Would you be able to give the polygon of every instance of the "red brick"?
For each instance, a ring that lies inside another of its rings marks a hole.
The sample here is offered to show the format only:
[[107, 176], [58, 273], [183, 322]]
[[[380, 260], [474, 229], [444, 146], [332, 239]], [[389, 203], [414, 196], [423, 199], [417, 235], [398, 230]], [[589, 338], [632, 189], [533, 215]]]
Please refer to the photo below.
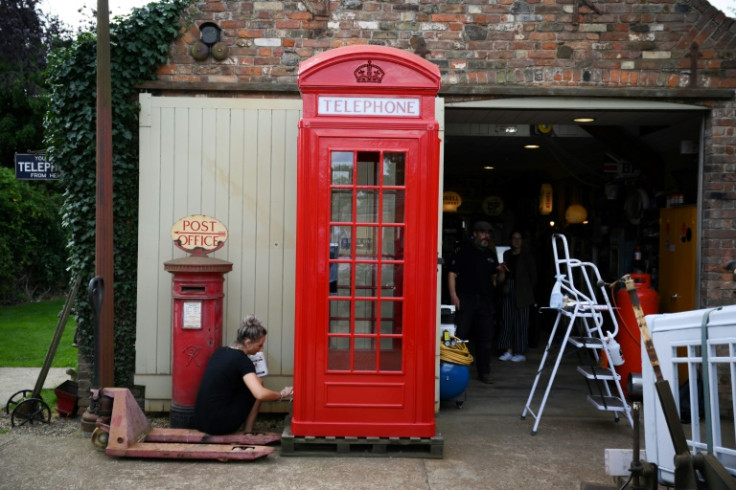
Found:
[[182, 42], [186, 44], [190, 44], [200, 39], [200, 35], [197, 31], [196, 33], [191, 31], [192, 30], [188, 30], [184, 33], [183, 34], [181, 38], [180, 38]]
[[528, 54], [529, 59], [537, 60], [541, 60], [552, 59], [556, 58], [556, 52], [551, 50], [545, 51], [533, 51]]
[[197, 83], [202, 81], [201, 77], [197, 76], [185, 76], [180, 75], [176, 76], [172, 76], [170, 79], [171, 81], [178, 82]]
[[301, 21], [292, 19], [290, 20], [282, 20], [276, 21], [275, 25], [276, 29], [299, 29], [301, 25]]
[[[584, 32], [571, 23], [571, 15], [563, 11], [562, 6], [571, 5], [578, 0], [527, 0], [544, 22], [522, 21], [510, 10], [515, 0], [485, 1], [473, 0], [480, 13], [469, 14], [469, 2], [446, 3], [422, 0], [421, 7], [436, 6], [436, 13], [414, 12], [412, 18], [393, 9], [393, 3], [366, 2], [362, 11], [347, 11], [337, 2], [330, 2], [333, 21], [342, 15], [339, 28], [327, 29], [327, 19], [314, 17], [310, 12], [291, 10], [253, 12], [253, 2], [228, 2], [210, 0], [200, 3], [189, 26], [180, 28], [183, 36], [172, 45], [166, 65], [159, 70], [160, 76], [183, 75], [196, 64], [189, 54], [189, 46], [200, 37], [197, 25], [204, 21], [215, 21], [224, 29], [226, 42], [231, 44], [231, 59], [236, 67], [255, 62], [255, 56], [269, 70], [247, 76], [251, 82], [267, 82], [274, 77], [290, 77], [294, 67], [279, 65], [283, 48], [293, 49], [303, 60], [326, 49], [378, 41], [406, 50], [418, 22], [431, 22], [445, 27], [422, 32], [431, 53], [429, 59], [454, 60], [448, 74], [463, 67], [457, 51], [471, 52], [472, 58], [487, 61], [489, 69], [466, 76], [473, 84], [482, 82], [527, 85], [523, 73], [505, 76], [494, 71], [499, 63], [504, 63], [508, 70], [540, 68], [545, 79], [533, 81], [539, 87], [582, 83], [583, 64], [594, 77], [587, 85], [658, 87], [685, 87], [689, 66], [688, 49], [693, 40], [700, 44], [698, 67], [709, 88], [736, 88], [736, 70], [723, 67], [726, 62], [733, 62], [728, 53], [736, 49], [736, 29], [734, 22], [710, 7], [703, 10], [700, 3], [687, 15], [664, 10], [671, 0], [652, 0], [646, 12], [635, 12], [641, 3], [635, 0], [600, 5], [603, 14], [592, 14], [586, 6], [581, 8], [580, 22], [607, 25], [607, 32]], [[631, 26], [637, 24], [659, 23], [664, 29], [651, 32], [656, 49], [674, 51], [671, 60], [642, 60], [640, 43], [630, 41]], [[272, 51], [237, 45], [238, 40], [275, 36], [283, 38], [282, 48]], [[461, 36], [462, 30], [467, 23], [490, 27], [486, 40], [469, 41]], [[576, 53], [572, 59], [556, 59], [556, 50], [559, 42], [572, 46]], [[381, 31], [362, 30], [358, 26], [359, 21], [378, 21], [382, 23]], [[227, 64], [207, 64], [213, 75], [227, 75]], [[635, 60], [637, 69], [620, 71], [620, 60]], [[516, 51], [529, 52], [527, 60], [515, 60]], [[592, 42], [611, 43], [601, 48], [591, 49]], [[514, 27], [506, 30], [503, 22], [511, 22], [513, 17]], [[718, 157], [734, 158], [721, 149]]]
[[257, 65], [275, 65], [279, 63], [280, 59], [281, 58], [273, 57], [259, 56], [255, 58], [254, 63]]
[[263, 74], [263, 67], [259, 66], [244, 66], [236, 69], [236, 74], [243, 76], [259, 76]]
[[176, 66], [170, 65], [162, 65], [164, 66], [160, 66], [157, 70], [157, 74], [160, 75], [169, 75], [173, 74], [177, 72], [177, 70]]
[[555, 33], [551, 32], [534, 32], [528, 37], [532, 41], [554, 41], [557, 37]]
[[226, 11], [227, 7], [224, 3], [224, 2], [220, 3], [206, 3], [206, 4], [199, 7], [203, 12], [222, 12]]
[[243, 21], [224, 20], [219, 22], [219, 26], [221, 29], [226, 30], [239, 29], [245, 27], [245, 22]]
[[264, 37], [264, 31], [261, 29], [242, 29], [237, 32], [237, 36], [243, 38], [257, 38]]
[[308, 12], [301, 12], [295, 11], [297, 12], [287, 12], [286, 14], [290, 19], [297, 20], [312, 20], [313, 18], [312, 14]]
[[326, 28], [326, 22], [322, 21], [303, 21], [302, 24], [302, 29], [311, 30], [320, 30]]
[[431, 16], [431, 21], [434, 22], [448, 22], [446, 23], [458, 22], [458, 16], [453, 14], [434, 14], [432, 15]]

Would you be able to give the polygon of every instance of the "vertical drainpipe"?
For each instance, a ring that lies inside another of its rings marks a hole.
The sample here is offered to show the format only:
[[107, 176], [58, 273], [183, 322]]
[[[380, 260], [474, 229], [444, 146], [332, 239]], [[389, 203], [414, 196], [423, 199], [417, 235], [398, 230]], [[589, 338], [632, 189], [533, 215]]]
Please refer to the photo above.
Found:
[[703, 228], [703, 219], [704, 179], [704, 171], [705, 159], [704, 155], [705, 147], [705, 114], [701, 118], [699, 141], [698, 164], [698, 189], [696, 209], [696, 255], [695, 274], [696, 294], [694, 308], [698, 309], [702, 308], [702, 300], [701, 267], [703, 262], [702, 258]]

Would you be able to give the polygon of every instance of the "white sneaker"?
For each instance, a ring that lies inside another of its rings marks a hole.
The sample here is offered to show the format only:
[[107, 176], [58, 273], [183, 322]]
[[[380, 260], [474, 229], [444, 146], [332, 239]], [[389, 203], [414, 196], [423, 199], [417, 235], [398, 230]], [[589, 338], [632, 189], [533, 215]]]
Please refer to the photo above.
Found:
[[526, 361], [526, 357], [524, 355], [520, 354], [516, 354], [511, 357], [511, 361], [514, 362], [522, 362]]
[[500, 359], [498, 360], [505, 361], [512, 360], [513, 356], [514, 357], [510, 352], [506, 352], [498, 358]]

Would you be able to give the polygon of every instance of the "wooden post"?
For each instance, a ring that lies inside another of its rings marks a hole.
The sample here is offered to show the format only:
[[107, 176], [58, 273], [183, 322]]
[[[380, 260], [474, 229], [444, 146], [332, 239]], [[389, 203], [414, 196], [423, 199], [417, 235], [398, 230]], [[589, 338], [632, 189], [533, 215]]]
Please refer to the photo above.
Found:
[[97, 93], [96, 174], [97, 181], [96, 198], [96, 221], [95, 274], [103, 278], [106, 287], [99, 319], [99, 358], [95, 360], [101, 388], [114, 386], [114, 299], [113, 226], [113, 183], [112, 160], [112, 119], [111, 96], [109, 14], [108, 0], [97, 0]]

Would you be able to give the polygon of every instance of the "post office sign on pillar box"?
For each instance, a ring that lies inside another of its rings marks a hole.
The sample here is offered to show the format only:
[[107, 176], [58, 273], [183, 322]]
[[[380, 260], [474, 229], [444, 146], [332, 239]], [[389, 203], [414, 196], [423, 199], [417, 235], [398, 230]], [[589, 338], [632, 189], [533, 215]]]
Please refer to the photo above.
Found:
[[171, 426], [177, 428], [193, 428], [194, 407], [197, 393], [207, 362], [214, 351], [222, 345], [222, 336], [224, 285], [224, 274], [232, 270], [232, 263], [206, 256], [224, 245], [227, 238], [227, 230], [223, 224], [214, 218], [202, 215], [190, 215], [176, 222], [171, 229], [172, 240], [177, 247], [192, 255], [164, 262], [164, 269], [172, 274], [172, 293], [173, 303], [172, 326], [172, 393], [170, 417]]
[[397, 49], [377, 46], [353, 46], [332, 50], [305, 61], [300, 67], [298, 81], [304, 106], [299, 128], [295, 342], [295, 393], [291, 431], [296, 436], [434, 437], [435, 349], [439, 143], [434, 107], [441, 80], [438, 68], [422, 58]]

